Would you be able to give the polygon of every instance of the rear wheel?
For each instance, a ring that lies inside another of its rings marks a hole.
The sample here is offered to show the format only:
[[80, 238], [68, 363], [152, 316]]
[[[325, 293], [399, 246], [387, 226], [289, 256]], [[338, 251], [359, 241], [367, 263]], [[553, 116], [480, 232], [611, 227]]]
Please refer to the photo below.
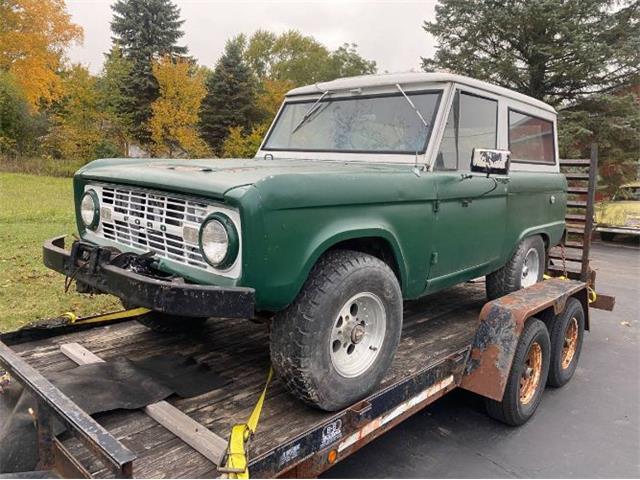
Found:
[[550, 336], [551, 348], [551, 360], [548, 379], [547, 383], [554, 387], [561, 387], [570, 381], [576, 370], [583, 342], [585, 321], [584, 311], [581, 302], [575, 298], [569, 298], [567, 302], [564, 311], [553, 320]]
[[[165, 313], [154, 311], [153, 311], [137, 317], [137, 321], [148, 328], [156, 332], [165, 333], [179, 333], [197, 330], [203, 327], [207, 319], [202, 317], [191, 317], [171, 315]], [[124, 307], [128, 309], [135, 308], [135, 306], [124, 300], [120, 300]]]
[[488, 414], [493, 418], [509, 425], [515, 426], [522, 425], [533, 416], [541, 400], [549, 369], [551, 351], [549, 335], [545, 324], [540, 320], [533, 318], [525, 326], [518, 343], [504, 393], [502, 401], [487, 399], [485, 402]]
[[400, 338], [402, 323], [402, 296], [398, 282], [392, 270], [380, 259], [363, 253], [345, 250], [336, 250], [328, 253], [319, 260], [297, 298], [288, 308], [276, 315], [272, 323], [270, 348], [273, 367], [289, 391], [304, 402], [320, 409], [332, 411], [345, 407], [364, 397], [378, 385], [392, 361]]
[[544, 241], [538, 234], [524, 239], [520, 242], [516, 250], [506, 265], [497, 271], [486, 276], [486, 283], [487, 297], [492, 300], [539, 282], [543, 279], [546, 258]]

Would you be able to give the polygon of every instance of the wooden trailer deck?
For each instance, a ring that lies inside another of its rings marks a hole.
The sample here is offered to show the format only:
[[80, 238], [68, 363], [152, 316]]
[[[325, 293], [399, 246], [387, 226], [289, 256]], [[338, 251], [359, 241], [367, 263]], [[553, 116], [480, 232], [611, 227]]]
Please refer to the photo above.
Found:
[[[269, 367], [268, 338], [267, 326], [246, 321], [209, 321], [204, 331], [195, 334], [165, 335], [152, 332], [134, 321], [105, 326], [17, 345], [11, 347], [31, 365], [44, 374], [73, 368], [77, 365], [60, 352], [59, 345], [76, 342], [106, 360], [119, 357], [137, 359], [163, 353], [178, 353], [191, 355], [201, 362], [205, 362], [232, 380], [230, 384], [201, 396], [187, 399], [172, 396], [167, 401], [226, 440], [233, 424], [246, 421], [264, 384]], [[469, 348], [477, 326], [479, 309], [485, 303], [484, 284], [466, 284], [405, 305], [405, 317], [402, 339], [395, 360], [380, 389], [387, 387], [428, 366], [436, 364], [456, 352]], [[111, 433], [138, 456], [133, 465], [134, 477], [181, 477], [202, 478], [219, 476], [215, 465], [141, 411], [118, 410], [93, 416]], [[249, 460], [269, 454], [273, 449], [306, 433], [334, 415], [307, 407], [284, 391], [276, 378], [269, 389], [257, 433], [250, 445]], [[96, 477], [108, 477], [112, 475], [77, 439], [63, 437], [66, 448]]]

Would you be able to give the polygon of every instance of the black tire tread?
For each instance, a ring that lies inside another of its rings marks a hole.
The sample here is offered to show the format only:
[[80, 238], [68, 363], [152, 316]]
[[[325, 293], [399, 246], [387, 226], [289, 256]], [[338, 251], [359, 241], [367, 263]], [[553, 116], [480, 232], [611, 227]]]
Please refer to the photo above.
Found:
[[[517, 398], [519, 394], [519, 379], [514, 379], [511, 370], [502, 401], [498, 401], [491, 399], [485, 399], [485, 404], [486, 410], [489, 416], [503, 423], [513, 426], [523, 425], [529, 418], [523, 418], [518, 411], [516, 402], [510, 401], [510, 399]], [[542, 321], [532, 317], [526, 324], [521, 334], [512, 363], [512, 369], [524, 361], [528, 351], [526, 348], [531, 341], [541, 330], [547, 332], [547, 342], [549, 342], [548, 333], [546, 326]], [[540, 388], [543, 389], [547, 379], [548, 367], [548, 358], [547, 360], [547, 372], [543, 372], [543, 376], [540, 381]], [[534, 401], [538, 405], [542, 396], [542, 391]], [[551, 346], [547, 343], [548, 353]]]
[[579, 342], [572, 364], [572, 369], [568, 377], [564, 375], [553, 366], [556, 361], [560, 362], [561, 353], [564, 342], [565, 321], [561, 321], [561, 316], [553, 320], [550, 329], [551, 351], [551, 364], [548, 377], [547, 384], [556, 388], [560, 388], [570, 381], [574, 373], [578, 363], [584, 338], [584, 310], [581, 302], [573, 296], [566, 301], [565, 310], [560, 314], [563, 316], [569, 313], [574, 306], [582, 312], [582, 321], [579, 325]]
[[515, 252], [504, 266], [496, 271], [486, 276], [486, 290], [488, 299], [493, 300], [519, 289], [519, 279], [520, 271], [518, 267], [518, 260], [525, 255], [529, 247], [529, 241], [540, 242], [542, 246], [542, 252], [544, 255], [544, 242], [538, 234], [534, 236], [525, 238], [518, 245]]
[[299, 295], [291, 305], [277, 315], [271, 325], [270, 351], [272, 365], [287, 390], [302, 401], [314, 407], [322, 406], [322, 398], [312, 378], [311, 371], [312, 366], [308, 360], [311, 356], [313, 349], [318, 347], [311, 341], [305, 341], [305, 337], [310, 337], [312, 322], [321, 321], [321, 316], [315, 315], [314, 309], [318, 304], [317, 297], [324, 294], [327, 290], [332, 288], [355, 267], [370, 266], [382, 269], [395, 278], [395, 274], [386, 263], [374, 256], [360, 252], [348, 250], [331, 250], [321, 257], [313, 268]]

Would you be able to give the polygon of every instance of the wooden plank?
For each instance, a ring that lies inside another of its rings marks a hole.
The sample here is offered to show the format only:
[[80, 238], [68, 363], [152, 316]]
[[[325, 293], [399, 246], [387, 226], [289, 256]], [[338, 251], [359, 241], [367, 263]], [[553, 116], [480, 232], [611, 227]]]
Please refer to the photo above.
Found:
[[568, 193], [571, 194], [576, 194], [580, 195], [589, 193], [589, 191], [588, 187], [578, 186], [570, 186], [572, 185], [568, 186]]
[[[144, 407], [144, 412], [164, 427], [215, 464], [219, 466], [227, 449], [227, 441], [209, 430], [164, 400]], [[103, 362], [105, 361], [76, 342], [60, 345], [60, 350], [69, 358], [80, 365]]]
[[560, 166], [589, 166], [590, 164], [590, 159], [560, 159]]
[[587, 206], [587, 202], [585, 201], [572, 200], [568, 200], [567, 203], [567, 207], [574, 208], [586, 208]]
[[589, 180], [589, 174], [587, 173], [573, 172], [565, 172], [564, 174], [567, 179], [570, 180]]
[[571, 221], [578, 222], [585, 222], [586, 220], [586, 216], [581, 214], [574, 214], [570, 213], [565, 215], [565, 220], [569, 222]]
[[[569, 250], [570, 249], [565, 249], [565, 257], [567, 260], [580, 261], [582, 260], [582, 251], [573, 249]], [[558, 247], [554, 247], [550, 249], [549, 254], [550, 258], [557, 259], [562, 259], [562, 250]]]

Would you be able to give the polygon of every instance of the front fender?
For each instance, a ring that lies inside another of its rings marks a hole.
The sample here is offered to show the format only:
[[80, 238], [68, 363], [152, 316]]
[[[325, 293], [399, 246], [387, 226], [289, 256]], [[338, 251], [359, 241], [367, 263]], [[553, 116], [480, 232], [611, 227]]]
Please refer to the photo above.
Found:
[[402, 288], [407, 285], [408, 281], [407, 267], [401, 245], [396, 235], [389, 226], [384, 227], [380, 226], [364, 226], [364, 225], [345, 230], [339, 230], [328, 228], [317, 238], [315, 243], [311, 245], [307, 255], [307, 260], [301, 272], [301, 284], [306, 280], [313, 267], [320, 257], [335, 245], [345, 241], [363, 238], [383, 239], [390, 247], [399, 270], [400, 282]]

